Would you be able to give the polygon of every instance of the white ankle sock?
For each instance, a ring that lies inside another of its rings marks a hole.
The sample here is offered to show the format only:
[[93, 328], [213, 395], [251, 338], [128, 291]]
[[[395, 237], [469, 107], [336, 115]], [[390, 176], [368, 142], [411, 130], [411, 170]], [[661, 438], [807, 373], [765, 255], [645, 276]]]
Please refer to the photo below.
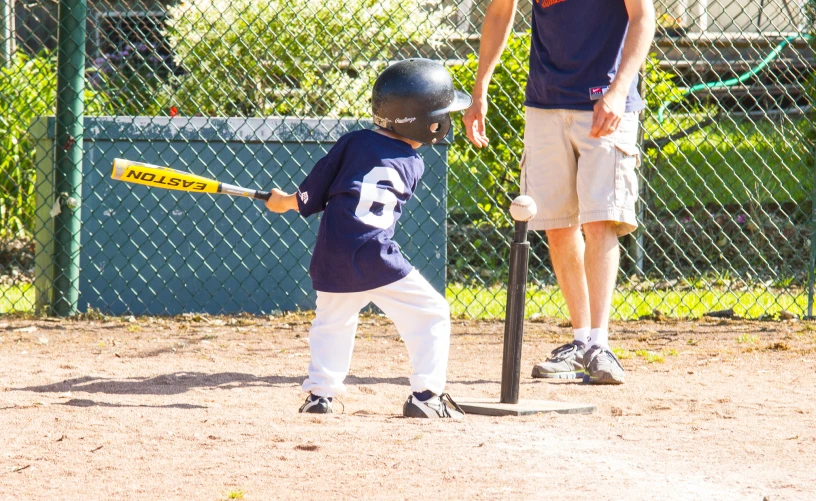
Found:
[[586, 345], [587, 345], [589, 335], [590, 335], [590, 327], [584, 327], [582, 328], [574, 329], [574, 341], [580, 341]]
[[597, 346], [608, 349], [608, 329], [596, 328], [592, 328], [589, 333], [587, 345], [588, 347]]

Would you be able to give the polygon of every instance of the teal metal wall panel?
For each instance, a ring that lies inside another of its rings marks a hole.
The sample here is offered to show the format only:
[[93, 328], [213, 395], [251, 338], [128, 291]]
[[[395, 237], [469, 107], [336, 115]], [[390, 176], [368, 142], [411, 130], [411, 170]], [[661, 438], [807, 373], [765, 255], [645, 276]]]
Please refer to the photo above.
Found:
[[[350, 120], [159, 118], [149, 116], [86, 119], [83, 189], [80, 309], [94, 308], [110, 314], [178, 314], [187, 312], [226, 313], [266, 313], [276, 310], [313, 309], [315, 297], [307, 271], [320, 218], [304, 219], [297, 214], [273, 215], [258, 201], [221, 195], [197, 195], [129, 184], [109, 179], [113, 159], [119, 157], [169, 166], [235, 184], [267, 190], [274, 186], [291, 192], [338, 137], [351, 130], [368, 127], [369, 123]], [[407, 205], [397, 229], [396, 240], [412, 263], [441, 293], [445, 289], [447, 144], [420, 149], [427, 169], [413, 199]]]

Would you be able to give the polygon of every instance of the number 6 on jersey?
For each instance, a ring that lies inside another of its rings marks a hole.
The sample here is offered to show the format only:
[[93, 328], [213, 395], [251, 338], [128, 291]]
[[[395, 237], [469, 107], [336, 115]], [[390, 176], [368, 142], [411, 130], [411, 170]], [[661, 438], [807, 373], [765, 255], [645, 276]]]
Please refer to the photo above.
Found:
[[[374, 168], [363, 177], [360, 193], [360, 200], [355, 210], [355, 216], [368, 225], [383, 229], [390, 228], [394, 223], [395, 218], [394, 211], [398, 202], [397, 195], [385, 184], [390, 182], [394, 190], [400, 194], [405, 194], [405, 186], [398, 172], [392, 168], [380, 166]], [[374, 204], [382, 204], [382, 209], [373, 212]]]

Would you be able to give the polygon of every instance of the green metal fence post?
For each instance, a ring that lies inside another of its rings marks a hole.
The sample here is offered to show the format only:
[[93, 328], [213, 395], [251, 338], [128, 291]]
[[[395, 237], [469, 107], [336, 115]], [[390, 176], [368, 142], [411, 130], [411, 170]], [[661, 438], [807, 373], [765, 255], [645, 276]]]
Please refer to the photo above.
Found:
[[807, 311], [807, 317], [813, 320], [814, 286], [814, 280], [816, 272], [816, 183], [816, 147], [814, 147], [813, 154], [814, 185], [812, 191], [811, 223], [810, 244], [810, 254], [808, 274], [808, 288]]
[[81, 224], [79, 202], [81, 198], [81, 170], [83, 158], [84, 80], [87, 0], [61, 0], [59, 9], [57, 97], [56, 140], [55, 203], [59, 205], [61, 210], [54, 218], [54, 288], [52, 307], [55, 314], [63, 316], [76, 314], [79, 294], [79, 260]]
[[14, 0], [0, 0], [0, 65], [10, 65], [12, 56], [14, 49], [14, 35], [15, 21]]

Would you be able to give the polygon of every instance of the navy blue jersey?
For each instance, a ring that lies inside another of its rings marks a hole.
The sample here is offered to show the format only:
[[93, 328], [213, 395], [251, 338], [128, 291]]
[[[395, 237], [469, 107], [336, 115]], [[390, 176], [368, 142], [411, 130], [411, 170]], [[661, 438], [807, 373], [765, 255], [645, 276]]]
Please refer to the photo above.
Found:
[[323, 158], [319, 160], [298, 189], [297, 198], [300, 214], [306, 217], [324, 210], [310, 267], [314, 290], [337, 293], [365, 291], [387, 285], [403, 278], [413, 269], [392, 240], [396, 223], [402, 212], [402, 207], [411, 197], [424, 170], [423, 161], [411, 146], [402, 141], [388, 137], [371, 130], [362, 130], [343, 135]]
[[[602, 97], [616, 76], [620, 63], [624, 39], [629, 25], [629, 19], [624, 0], [534, 0], [530, 64], [530, 70], [526, 92], [525, 106], [548, 109], [593, 110], [595, 102]], [[630, 86], [626, 104], [626, 112], [638, 111], [646, 107], [639, 95], [637, 77]]]

